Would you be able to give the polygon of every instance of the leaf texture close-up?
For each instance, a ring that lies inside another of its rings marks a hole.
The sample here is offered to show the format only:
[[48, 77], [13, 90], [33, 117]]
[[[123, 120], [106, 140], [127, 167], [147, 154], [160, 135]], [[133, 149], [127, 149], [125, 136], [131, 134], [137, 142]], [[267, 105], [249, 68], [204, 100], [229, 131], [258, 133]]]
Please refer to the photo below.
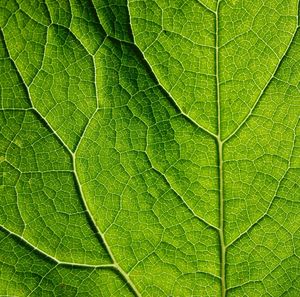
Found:
[[258, 297], [300, 296], [300, 25], [299, 0], [4, 0], [0, 0], [0, 296], [63, 296], [235, 297], [247, 296]]

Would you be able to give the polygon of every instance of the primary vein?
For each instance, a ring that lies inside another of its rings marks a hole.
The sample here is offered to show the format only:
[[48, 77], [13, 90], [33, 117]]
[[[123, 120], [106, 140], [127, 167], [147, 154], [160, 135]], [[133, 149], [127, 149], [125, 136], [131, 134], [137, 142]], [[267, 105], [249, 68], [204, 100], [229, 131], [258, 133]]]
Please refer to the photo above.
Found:
[[220, 253], [220, 263], [221, 285], [221, 296], [224, 297], [226, 296], [226, 275], [225, 271], [226, 259], [226, 249], [224, 239], [224, 202], [223, 179], [223, 143], [221, 139], [221, 109], [220, 94], [219, 71], [219, 21], [218, 17], [219, 9], [219, 1], [217, 4], [215, 25], [216, 29], [215, 36], [215, 43], [216, 53], [215, 57], [216, 61], [215, 63], [216, 79], [217, 108], [218, 116], [218, 130], [217, 141], [218, 147], [219, 169], [219, 226], [220, 224], [219, 231]]

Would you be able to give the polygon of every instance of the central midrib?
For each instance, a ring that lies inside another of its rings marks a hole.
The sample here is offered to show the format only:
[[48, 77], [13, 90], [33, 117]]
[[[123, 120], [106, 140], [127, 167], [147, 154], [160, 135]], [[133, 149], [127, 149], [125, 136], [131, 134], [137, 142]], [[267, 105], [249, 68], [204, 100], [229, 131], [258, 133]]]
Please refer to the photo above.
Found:
[[[159, 84], [168, 95], [171, 99], [180, 112], [182, 114], [194, 124], [199, 128], [207, 133], [214, 138], [217, 142], [218, 151], [219, 175], [219, 228], [220, 256], [220, 265], [221, 287], [221, 297], [225, 297], [227, 289], [226, 286], [226, 273], [225, 269], [226, 265], [226, 249], [224, 237], [224, 202], [223, 179], [223, 145], [228, 139], [221, 140], [221, 111], [219, 83], [219, 21], [218, 16], [219, 12], [220, 0], [217, 0], [217, 6], [215, 11], [210, 9], [206, 6], [201, 3], [208, 10], [215, 15], [215, 45], [216, 57], [215, 59], [216, 87], [217, 105], [218, 133], [217, 135], [213, 133], [201, 126], [195, 121], [182, 111], [180, 107], [173, 98], [171, 94], [163, 86], [160, 80], [156, 75], [143, 51], [141, 49], [140, 51], [144, 59], [149, 66], [151, 71], [156, 78]], [[131, 16], [129, 13], [129, 17], [131, 20]]]
[[218, 16], [219, 10], [219, 1], [218, 1], [215, 14], [216, 19], [215, 20], [215, 26], [216, 30], [215, 35], [215, 48], [216, 52], [215, 57], [216, 86], [217, 104], [218, 131], [217, 138], [218, 151], [219, 185], [219, 231], [220, 253], [220, 263], [221, 285], [221, 296], [224, 297], [226, 296], [226, 273], [225, 269], [226, 263], [226, 251], [224, 239], [224, 202], [223, 179], [223, 142], [221, 138], [221, 111], [219, 75], [219, 20]]

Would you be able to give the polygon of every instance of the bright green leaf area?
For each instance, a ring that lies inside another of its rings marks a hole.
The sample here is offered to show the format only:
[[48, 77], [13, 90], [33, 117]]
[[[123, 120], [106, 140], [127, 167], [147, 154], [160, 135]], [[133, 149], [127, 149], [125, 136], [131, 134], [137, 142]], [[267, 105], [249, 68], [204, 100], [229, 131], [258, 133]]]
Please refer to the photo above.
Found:
[[138, 296], [259, 297], [300, 296], [300, 29], [299, 0], [70, 0], [1, 0], [0, 5], [0, 296]]

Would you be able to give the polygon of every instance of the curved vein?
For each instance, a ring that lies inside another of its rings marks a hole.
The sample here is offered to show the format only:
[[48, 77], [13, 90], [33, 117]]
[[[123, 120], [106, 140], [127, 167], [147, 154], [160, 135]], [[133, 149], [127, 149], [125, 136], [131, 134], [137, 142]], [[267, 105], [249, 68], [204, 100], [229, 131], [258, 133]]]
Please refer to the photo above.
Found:
[[[187, 114], [183, 112], [183, 111], [177, 103], [176, 101], [168, 90], [167, 91], [155, 73], [150, 63], [144, 54], [144, 53], [139, 47], [136, 43], [133, 35], [134, 44], [132, 44], [140, 53], [141, 54], [144, 61], [151, 74], [156, 81], [158, 85], [164, 92], [167, 96], [170, 101], [172, 102], [175, 107], [180, 113], [197, 127], [211, 136], [215, 139], [217, 138], [217, 135], [212, 132], [199, 124], [194, 120]], [[130, 23], [131, 25], [131, 20], [132, 18], [130, 13], [130, 9], [128, 8]], [[110, 36], [110, 38], [117, 39], [115, 38]], [[128, 5], [129, 7], [129, 2]]]
[[215, 11], [211, 9], [201, 1], [200, 0], [196, 0], [197, 3], [199, 4], [205, 9], [210, 12], [214, 14], [216, 14], [216, 11]]
[[[100, 237], [112, 261], [113, 261], [113, 265], [127, 282], [130, 288], [136, 296], [140, 297], [141, 296], [135, 286], [132, 282], [127, 273], [119, 266], [114, 257], [104, 237], [100, 231], [89, 209], [83, 194], [82, 188], [80, 183], [78, 177], [76, 170], [76, 160], [75, 155], [72, 151], [62, 139], [56, 132], [50, 124], [39, 112], [34, 106], [31, 98], [29, 89], [27, 85], [23, 79], [19, 70], [13, 59], [11, 57], [8, 49], [5, 43], [9, 57], [18, 73], [18, 75], [26, 89], [28, 98], [29, 98], [32, 108], [35, 112], [43, 121], [51, 131], [57, 138], [63, 146], [69, 153], [72, 159], [73, 168], [73, 172], [80, 194], [84, 207], [89, 217], [93, 224], [93, 226], [97, 231], [97, 233]], [[58, 263], [69, 264], [66, 262], [60, 262], [55, 258], [47, 254], [40, 250], [38, 250], [42, 253]], [[85, 126], [84, 132], [85, 134], [88, 125]], [[29, 244], [33, 247], [28, 241], [25, 241]], [[83, 135], [79, 138], [82, 139]], [[97, 108], [94, 113], [95, 115]], [[79, 143], [76, 147], [78, 148]], [[14, 233], [16, 236], [18, 235]], [[1, 226], [0, 227], [5, 228]], [[74, 263], [71, 264], [74, 265]], [[92, 116], [90, 119], [91, 120]], [[82, 264], [77, 264], [80, 265]]]
[[299, 119], [295, 127], [294, 132], [294, 136], [293, 145], [291, 149], [290, 156], [289, 160], [288, 161], [287, 169], [286, 169], [278, 183], [277, 187], [276, 187], [274, 195], [269, 204], [265, 212], [252, 224], [243, 232], [229, 243], [226, 245], [226, 249], [227, 248], [232, 245], [239, 240], [245, 235], [249, 233], [259, 222], [263, 220], [263, 219], [268, 213], [269, 212], [274, 201], [277, 196], [279, 190], [282, 182], [286, 176], [288, 172], [291, 167], [291, 160], [293, 156], [293, 152], [295, 147], [296, 141], [296, 135], [295, 131], [300, 121], [300, 119]]
[[271, 83], [275, 77], [276, 74], [284, 59], [287, 55], [289, 50], [290, 49], [298, 31], [299, 27], [296, 27], [296, 28], [290, 41], [286, 49], [274, 70], [270, 78], [267, 82], [263, 89], [261, 91], [257, 98], [252, 107], [249, 111], [248, 113], [243, 120], [234, 131], [223, 140], [223, 143], [227, 142], [230, 139], [241, 129], [250, 117], [257, 106], [260, 100]]
[[[3, 41], [6, 47], [8, 55], [8, 57], [12, 63], [14, 67], [17, 72], [17, 74], [20, 79], [26, 90], [26, 94], [29, 100], [31, 107], [24, 109], [17, 109], [20, 110], [25, 110], [23, 111], [31, 110], [35, 112], [35, 113], [42, 121], [51, 131], [56, 137], [64, 148], [72, 155], [73, 153], [69, 147], [68, 146], [57, 133], [46, 119], [46, 118], [42, 116], [40, 112], [37, 110], [32, 101], [28, 85], [25, 82], [15, 62], [12, 58], [9, 51], [7, 46], [5, 42], [5, 38], [3, 38]], [[0, 27], [1, 33], [2, 31], [3, 36], [5, 36], [4, 33]], [[11, 108], [10, 110], [17, 110], [12, 108]], [[7, 110], [9, 109], [4, 109]]]
[[51, 261], [59, 265], [72, 266], [90, 268], [113, 268], [116, 266], [113, 264], [103, 264], [97, 265], [76, 263], [61, 261], [57, 259], [57, 258], [46, 253], [46, 252], [32, 244], [32, 243], [22, 236], [10, 230], [2, 225], [0, 225], [0, 229], [6, 233], [16, 238], [17, 238], [23, 242], [34, 251], [42, 255]]
[[206, 220], [202, 218], [194, 212], [194, 211], [174, 188], [169, 181], [166, 175], [158, 170], [152, 163], [152, 162], [147, 152], [145, 152], [147, 157], [149, 161], [153, 171], [154, 171], [162, 177], [169, 187], [176, 195], [176, 196], [180, 198], [183, 203], [187, 208], [193, 215], [196, 218], [203, 223], [208, 227], [212, 228], [217, 231], [219, 231], [219, 228], [206, 221]]

